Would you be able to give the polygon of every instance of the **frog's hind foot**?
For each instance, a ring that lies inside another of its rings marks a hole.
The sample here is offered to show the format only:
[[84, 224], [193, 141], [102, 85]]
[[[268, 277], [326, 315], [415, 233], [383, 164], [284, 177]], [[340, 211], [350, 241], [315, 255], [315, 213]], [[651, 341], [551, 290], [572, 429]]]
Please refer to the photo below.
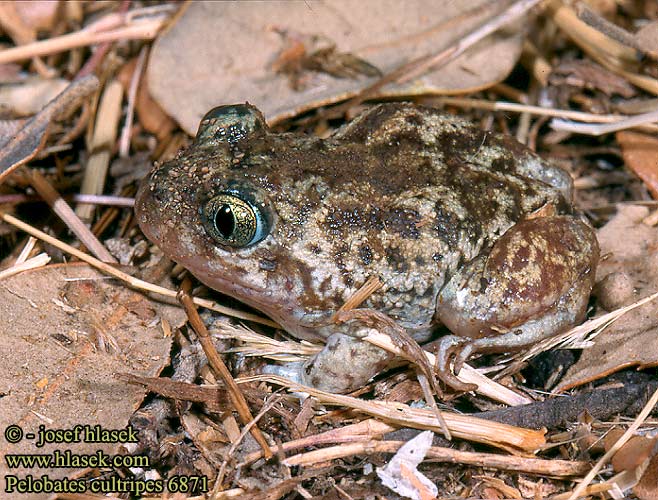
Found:
[[[458, 391], [469, 392], [477, 389], [477, 385], [465, 383], [456, 377], [466, 361], [473, 352], [474, 348], [474, 344], [471, 340], [458, 337], [454, 335], [449, 335], [442, 338], [437, 349], [436, 358], [436, 371], [440, 379], [449, 386]], [[453, 362], [454, 372], [449, 365]]]

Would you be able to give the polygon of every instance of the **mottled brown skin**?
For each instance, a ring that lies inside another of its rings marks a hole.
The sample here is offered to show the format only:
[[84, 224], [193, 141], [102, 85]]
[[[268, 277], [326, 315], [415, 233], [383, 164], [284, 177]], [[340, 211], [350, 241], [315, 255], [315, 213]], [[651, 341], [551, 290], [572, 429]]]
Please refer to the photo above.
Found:
[[[294, 374], [302, 381], [326, 390], [345, 392], [361, 386], [390, 360], [385, 352], [357, 339], [367, 332], [356, 322], [338, 325], [331, 321], [332, 315], [370, 276], [379, 275], [385, 285], [363, 305], [384, 312], [419, 338], [426, 337], [438, 324], [445, 323], [455, 335], [444, 338], [439, 352], [440, 374], [447, 382], [459, 386], [448, 365], [454, 355], [457, 367], [472, 351], [509, 351], [557, 333], [583, 319], [598, 257], [598, 244], [590, 226], [570, 214], [572, 184], [568, 173], [549, 164], [507, 136], [484, 132], [467, 122], [430, 108], [394, 103], [375, 106], [327, 139], [270, 132], [257, 108], [244, 104], [213, 109], [202, 121], [195, 143], [172, 161], [155, 167], [140, 189], [135, 207], [141, 228], [163, 251], [210, 287], [237, 298], [267, 313], [296, 338], [327, 341], [326, 349]], [[223, 192], [250, 200], [265, 221], [263, 239], [247, 246], [229, 246], [207, 223], [224, 228], [211, 214], [209, 201]], [[547, 205], [555, 209], [556, 216], [529, 218]]]

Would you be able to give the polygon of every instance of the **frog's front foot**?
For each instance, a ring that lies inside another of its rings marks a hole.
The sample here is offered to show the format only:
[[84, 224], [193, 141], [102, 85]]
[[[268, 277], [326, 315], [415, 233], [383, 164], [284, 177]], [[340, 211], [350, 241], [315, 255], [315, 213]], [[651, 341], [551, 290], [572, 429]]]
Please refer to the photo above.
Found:
[[[463, 382], [456, 377], [459, 373], [464, 364], [473, 352], [474, 348], [474, 343], [469, 339], [461, 338], [454, 335], [448, 335], [440, 339], [436, 354], [436, 370], [439, 377], [442, 381], [451, 387], [459, 391], [469, 392], [478, 389], [476, 385]], [[451, 361], [453, 362], [454, 372], [451, 369]]]
[[394, 356], [382, 349], [353, 336], [340, 333], [334, 333], [328, 338], [323, 350], [304, 365], [301, 374], [301, 380], [305, 384], [327, 392], [340, 393], [347, 393], [363, 387], [372, 377], [384, 369]]

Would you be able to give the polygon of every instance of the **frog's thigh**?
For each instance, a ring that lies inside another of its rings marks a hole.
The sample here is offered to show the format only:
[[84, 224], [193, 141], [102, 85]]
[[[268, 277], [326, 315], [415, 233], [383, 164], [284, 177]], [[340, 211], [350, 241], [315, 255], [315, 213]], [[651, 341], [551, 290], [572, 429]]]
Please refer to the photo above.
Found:
[[340, 333], [336, 333], [331, 335], [322, 351], [304, 365], [302, 375], [303, 383], [328, 392], [341, 393], [349, 392], [362, 387], [375, 375], [386, 367], [392, 358], [390, 353], [358, 338]]
[[522, 221], [511, 228], [496, 242], [488, 256], [480, 256], [467, 264], [452, 277], [439, 294], [437, 312], [439, 318], [456, 336], [475, 338], [475, 350], [510, 350], [558, 333], [582, 319], [593, 284], [595, 267], [598, 259], [598, 245], [593, 229], [581, 221], [570, 216], [553, 216]]

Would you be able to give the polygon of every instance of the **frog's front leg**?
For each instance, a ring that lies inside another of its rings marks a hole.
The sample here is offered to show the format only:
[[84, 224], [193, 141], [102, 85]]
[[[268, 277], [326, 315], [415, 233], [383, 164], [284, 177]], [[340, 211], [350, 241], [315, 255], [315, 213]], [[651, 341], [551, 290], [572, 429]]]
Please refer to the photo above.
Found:
[[367, 335], [367, 329], [361, 328], [359, 332], [341, 333], [335, 333], [329, 336], [323, 350], [302, 366], [301, 377], [302, 383], [324, 391], [336, 393], [346, 393], [361, 388], [375, 375], [383, 370], [393, 358], [392, 354], [359, 338]]
[[481, 255], [463, 266], [442, 289], [438, 297], [437, 316], [454, 334], [443, 338], [437, 351], [437, 364], [439, 375], [447, 383], [454, 386], [455, 377], [449, 369], [452, 359], [457, 373], [468, 357], [474, 352], [498, 352], [513, 351], [559, 333], [583, 319], [594, 280], [594, 273], [599, 254], [598, 245], [593, 228], [572, 216], [552, 216], [531, 219], [520, 222], [508, 230], [494, 245], [488, 255]]

